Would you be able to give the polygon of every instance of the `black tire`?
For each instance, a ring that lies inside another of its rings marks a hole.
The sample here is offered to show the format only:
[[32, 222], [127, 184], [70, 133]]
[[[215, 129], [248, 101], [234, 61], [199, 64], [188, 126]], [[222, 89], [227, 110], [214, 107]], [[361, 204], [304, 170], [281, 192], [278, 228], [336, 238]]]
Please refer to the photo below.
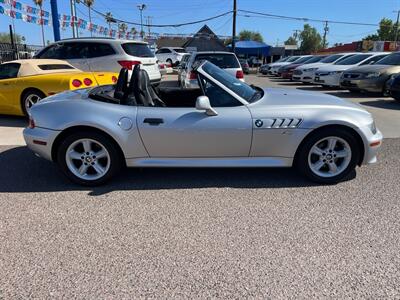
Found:
[[35, 89], [32, 88], [32, 89], [25, 90], [21, 96], [20, 105], [21, 105], [21, 109], [24, 114], [27, 118], [28, 114], [28, 112], [26, 108], [26, 102], [29, 100], [26, 100], [30, 97], [35, 96], [41, 99], [45, 98], [46, 96], [44, 93], [39, 90]]
[[[115, 142], [108, 137], [100, 133], [92, 131], [85, 131], [73, 133], [65, 138], [60, 145], [57, 150], [57, 163], [65, 176], [73, 182], [81, 185], [88, 186], [97, 186], [105, 183], [115, 176], [121, 169], [123, 165], [123, 158]], [[110, 165], [108, 171], [100, 178], [93, 180], [86, 180], [79, 177], [74, 174], [69, 168], [66, 161], [66, 152], [70, 145], [76, 141], [81, 139], [90, 139], [100, 143], [101, 145], [105, 147], [109, 154], [110, 158]]]
[[[318, 130], [308, 136], [302, 143], [299, 148], [295, 158], [295, 165], [299, 171], [309, 179], [314, 182], [325, 184], [335, 184], [340, 182], [345, 179], [348, 175], [354, 171], [359, 161], [361, 153], [360, 146], [355, 135], [349, 130], [341, 128], [336, 129], [332, 128], [328, 128], [324, 129]], [[351, 158], [349, 163], [346, 168], [337, 175], [332, 177], [324, 177], [318, 175], [311, 170], [308, 160], [311, 149], [316, 143], [327, 137], [338, 137], [346, 141], [350, 147], [351, 151]]]
[[349, 92], [354, 93], [359, 93], [357, 94], [361, 93], [361, 90], [357, 89], [348, 89]]
[[400, 93], [398, 92], [392, 92], [391, 91], [390, 96], [396, 100], [396, 101], [400, 102]]

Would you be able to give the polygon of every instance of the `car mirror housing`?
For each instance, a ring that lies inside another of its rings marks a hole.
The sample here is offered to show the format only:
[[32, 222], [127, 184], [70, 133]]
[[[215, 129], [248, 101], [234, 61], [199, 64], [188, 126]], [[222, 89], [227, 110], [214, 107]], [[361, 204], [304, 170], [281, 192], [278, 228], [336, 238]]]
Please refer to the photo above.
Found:
[[210, 104], [209, 99], [207, 96], [199, 96], [196, 101], [196, 109], [198, 110], [205, 111], [205, 113], [209, 116], [215, 116], [219, 114], [212, 108]]

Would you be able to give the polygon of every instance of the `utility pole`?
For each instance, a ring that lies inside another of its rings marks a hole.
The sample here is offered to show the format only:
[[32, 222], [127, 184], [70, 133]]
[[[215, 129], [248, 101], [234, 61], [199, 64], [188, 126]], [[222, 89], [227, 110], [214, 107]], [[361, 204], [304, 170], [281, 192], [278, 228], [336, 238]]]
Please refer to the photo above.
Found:
[[75, 0], [70, 0], [71, 12], [71, 18], [72, 18], [71, 22], [72, 28], [73, 38], [76, 38], [77, 36], [77, 30], [76, 25], [77, 25], [75, 21], [76, 21], [76, 11]]
[[151, 35], [151, 19], [154, 17], [148, 16], [146, 18], [146, 22], [148, 29], [148, 37], [152, 36]]
[[144, 36], [143, 25], [143, 11], [146, 7], [146, 5], [144, 4], [140, 4], [142, 5], [137, 5], [138, 8], [140, 12], [141, 26], [141, 34], [142, 40]]
[[[59, 20], [57, 17], [53, 17], [55, 18], [52, 18], [53, 28], [54, 39], [55, 41], [59, 41], [60, 39], [60, 25]], [[52, 16], [58, 16], [58, 13], [57, 0], [51, 0], [51, 8]]]
[[400, 11], [400, 10], [398, 10], [397, 13], [396, 27], [395, 32], [395, 40], [397, 43], [398, 37], [399, 21]]
[[296, 42], [297, 43], [299, 32], [300, 32], [302, 31], [297, 29], [292, 31], [294, 31], [294, 32], [293, 36]]
[[236, 35], [236, 24], [237, 6], [237, 0], [233, 0], [233, 16], [232, 33], [232, 52], [235, 53]]
[[326, 44], [327, 41], [326, 40], [327, 32], [329, 31], [328, 22], [329, 21], [325, 21], [324, 31], [323, 40], [323, 48], [326, 48], [327, 45]]

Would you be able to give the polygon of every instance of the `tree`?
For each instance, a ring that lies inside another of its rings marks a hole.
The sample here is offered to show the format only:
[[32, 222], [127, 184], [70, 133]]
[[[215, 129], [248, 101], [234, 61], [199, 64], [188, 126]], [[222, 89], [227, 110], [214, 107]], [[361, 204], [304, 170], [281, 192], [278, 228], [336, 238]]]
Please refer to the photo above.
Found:
[[239, 39], [240, 41], [249, 40], [263, 42], [263, 38], [261, 34], [258, 32], [247, 30], [243, 30], [239, 32]]
[[[40, 21], [42, 36], [42, 41], [44, 47], [46, 45], [45, 42], [44, 32], [43, 19], [42, 13], [40, 13]], [[34, 4], [38, 6], [39, 6], [40, 11], [42, 12], [43, 0], [33, 0]]]
[[[11, 41], [9, 33], [1, 32], [0, 33], [0, 43], [11, 43]], [[13, 41], [17, 44], [20, 44], [25, 41], [25, 38], [22, 36], [18, 34], [14, 33], [14, 37], [15, 41]]]
[[308, 24], [305, 24], [303, 29], [300, 33], [299, 37], [301, 42], [300, 45], [300, 50], [304, 53], [306, 54], [315, 52], [321, 49], [322, 47], [322, 40], [321, 35], [317, 32], [316, 28], [313, 27]]
[[[89, 22], [92, 23], [91, 12], [91, 7], [93, 6], [94, 2], [94, 0], [84, 0], [85, 5], [88, 7]], [[90, 30], [91, 37], [93, 35], [92, 32], [92, 30]]]
[[134, 27], [133, 26], [130, 30], [130, 34], [131, 32], [132, 37], [136, 36], [137, 32], [136, 28]]
[[291, 36], [283, 43], [286, 45], [297, 45], [297, 41], [295, 37]]
[[364, 40], [383, 41], [390, 41], [395, 39], [396, 24], [391, 20], [387, 18], [382, 18], [379, 24], [379, 28], [377, 31], [377, 33], [369, 35], [364, 38]]
[[109, 26], [110, 31], [111, 29], [111, 23], [115, 23], [115, 19], [114, 19], [112, 14], [111, 12], [107, 12], [105, 15], [105, 19]]
[[126, 31], [127, 33], [128, 27], [126, 23], [120, 23], [118, 27], [119, 35], [120, 38], [122, 33], [122, 35], [125, 35]]

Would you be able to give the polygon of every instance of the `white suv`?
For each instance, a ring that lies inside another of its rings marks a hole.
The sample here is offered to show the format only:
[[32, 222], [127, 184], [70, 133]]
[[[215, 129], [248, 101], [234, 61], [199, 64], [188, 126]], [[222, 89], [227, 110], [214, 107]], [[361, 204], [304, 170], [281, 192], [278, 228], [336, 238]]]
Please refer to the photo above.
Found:
[[194, 52], [189, 58], [182, 68], [179, 79], [180, 81], [179, 83], [182, 88], [199, 88], [196, 75], [193, 71], [193, 67], [195, 63], [204, 60], [206, 60], [214, 64], [234, 76], [239, 80], [244, 81], [244, 73], [238, 59], [235, 54], [230, 52], [214, 51], [205, 51], [201, 52]]
[[157, 58], [160, 62], [164, 62], [169, 64], [172, 66], [177, 66], [181, 60], [183, 56], [187, 53], [184, 48], [176, 47], [163, 47], [156, 51], [156, 54], [155, 52]]
[[146, 70], [152, 84], [158, 84], [161, 80], [161, 76], [156, 58], [149, 48], [147, 43], [142, 41], [120, 40], [109, 38], [79, 38], [77, 39], [68, 39], [59, 41], [48, 46], [38, 52], [35, 58], [42, 59], [58, 59], [65, 60], [75, 67], [81, 70], [90, 72], [95, 71], [100, 71], [119, 72], [122, 67], [132, 70], [133, 65], [140, 64], [142, 69]]

